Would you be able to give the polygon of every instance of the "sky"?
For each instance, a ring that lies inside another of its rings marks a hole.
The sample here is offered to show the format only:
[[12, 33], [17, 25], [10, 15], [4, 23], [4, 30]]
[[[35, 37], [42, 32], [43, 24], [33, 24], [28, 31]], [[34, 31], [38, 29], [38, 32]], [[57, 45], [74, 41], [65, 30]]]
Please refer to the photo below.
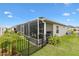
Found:
[[1, 4], [0, 2], [0, 25], [3, 26], [11, 27], [25, 22], [35, 19], [39, 17], [44, 17], [50, 20], [58, 22], [66, 25], [79, 26], [79, 4], [77, 3], [3, 3]]

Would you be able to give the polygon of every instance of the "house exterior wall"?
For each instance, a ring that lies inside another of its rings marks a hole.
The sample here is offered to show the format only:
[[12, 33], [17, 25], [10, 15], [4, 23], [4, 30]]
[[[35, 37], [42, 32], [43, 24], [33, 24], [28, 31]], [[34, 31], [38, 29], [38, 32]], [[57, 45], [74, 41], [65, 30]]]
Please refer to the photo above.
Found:
[[[67, 31], [67, 27], [62, 25], [54, 24], [53, 25], [53, 36], [57, 35], [55, 36], [61, 36], [65, 35]], [[56, 33], [56, 29], [57, 31], [56, 26], [60, 27], [59, 28], [59, 33]]]
[[[52, 24], [48, 23], [46, 23], [46, 31], [49, 31], [53, 33], [51, 33], [54, 37], [56, 35], [57, 36], [61, 36], [65, 35], [67, 31], [67, 27], [65, 26], [53, 23]], [[59, 33], [56, 33], [57, 29], [56, 27], [58, 26], [59, 27], [58, 31], [59, 29]]]
[[0, 37], [2, 34], [2, 28], [0, 26]]
[[6, 28], [0, 27], [0, 36], [4, 33], [5, 29]]
[[53, 24], [48, 24], [47, 22], [46, 27], [46, 31], [52, 31], [53, 33]]
[[53, 24], [46, 23], [46, 32], [49, 31], [50, 31], [53, 36]]

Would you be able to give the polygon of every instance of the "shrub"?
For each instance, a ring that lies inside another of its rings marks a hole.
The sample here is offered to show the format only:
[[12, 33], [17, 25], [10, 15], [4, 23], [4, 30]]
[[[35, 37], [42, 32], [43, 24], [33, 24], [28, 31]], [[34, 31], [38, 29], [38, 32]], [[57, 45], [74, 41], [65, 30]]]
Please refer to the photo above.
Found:
[[[26, 41], [27, 38], [22, 35], [18, 32], [16, 33], [12, 31], [7, 29], [4, 34], [0, 37], [0, 48], [4, 48], [4, 51], [3, 52], [7, 50], [8, 53], [8, 50], [12, 52], [12, 50], [15, 52], [22, 53], [19, 51], [22, 51], [27, 48], [27, 39]], [[16, 46], [13, 45], [14, 43], [15, 45]], [[26, 45], [26, 46], [25, 47], [25, 45]], [[14, 50], [14, 48], [15, 48], [15, 49]]]
[[70, 35], [59, 36], [61, 37], [55, 36], [50, 36], [48, 39], [49, 44], [51, 44], [55, 46], [55, 45], [59, 45], [60, 43], [60, 45], [64, 43], [62, 42], [67, 43], [72, 43], [74, 37], [77, 37], [77, 34], [74, 33]]
[[60, 43], [60, 38], [56, 36], [51, 36], [48, 38], [49, 44], [55, 45], [54, 46]]

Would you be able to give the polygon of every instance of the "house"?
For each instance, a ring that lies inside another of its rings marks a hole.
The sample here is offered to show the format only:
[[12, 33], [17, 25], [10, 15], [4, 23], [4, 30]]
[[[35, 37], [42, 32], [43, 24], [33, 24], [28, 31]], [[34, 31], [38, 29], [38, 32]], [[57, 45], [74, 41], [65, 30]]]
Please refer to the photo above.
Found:
[[75, 33], [79, 33], [79, 27], [77, 26], [73, 27], [75, 26], [68, 25], [68, 31], [74, 31]]
[[74, 29], [76, 33], [79, 33], [79, 27], [77, 25]]
[[0, 27], [0, 37], [4, 32], [5, 28], [4, 27]]
[[73, 31], [75, 30], [75, 27], [70, 25], [68, 25], [68, 30]]
[[69, 27], [63, 24], [58, 23], [53, 21], [51, 21], [43, 17], [40, 17], [32, 21], [30, 21], [26, 23], [20, 24], [13, 27], [14, 29], [15, 27], [17, 31], [20, 32], [25, 35], [32, 38], [31, 41], [35, 43], [40, 45], [42, 43], [46, 43], [47, 41], [48, 36], [52, 35], [53, 36], [62, 36], [66, 34], [68, 28]]

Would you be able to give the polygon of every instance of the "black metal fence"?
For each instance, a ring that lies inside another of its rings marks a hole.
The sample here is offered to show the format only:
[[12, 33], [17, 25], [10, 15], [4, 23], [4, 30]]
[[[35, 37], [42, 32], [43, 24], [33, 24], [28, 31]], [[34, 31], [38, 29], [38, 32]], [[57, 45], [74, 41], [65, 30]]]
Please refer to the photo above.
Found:
[[28, 56], [34, 53], [43, 47], [45, 44], [43, 44], [44, 42], [42, 38], [41, 41], [41, 45], [37, 44], [38, 40], [37, 42], [37, 39], [29, 38], [31, 37], [26, 37], [26, 40], [22, 39], [23, 40], [14, 40], [13, 42], [7, 41], [10, 39], [8, 39], [4, 41], [2, 42], [4, 43], [0, 43], [0, 56]]

